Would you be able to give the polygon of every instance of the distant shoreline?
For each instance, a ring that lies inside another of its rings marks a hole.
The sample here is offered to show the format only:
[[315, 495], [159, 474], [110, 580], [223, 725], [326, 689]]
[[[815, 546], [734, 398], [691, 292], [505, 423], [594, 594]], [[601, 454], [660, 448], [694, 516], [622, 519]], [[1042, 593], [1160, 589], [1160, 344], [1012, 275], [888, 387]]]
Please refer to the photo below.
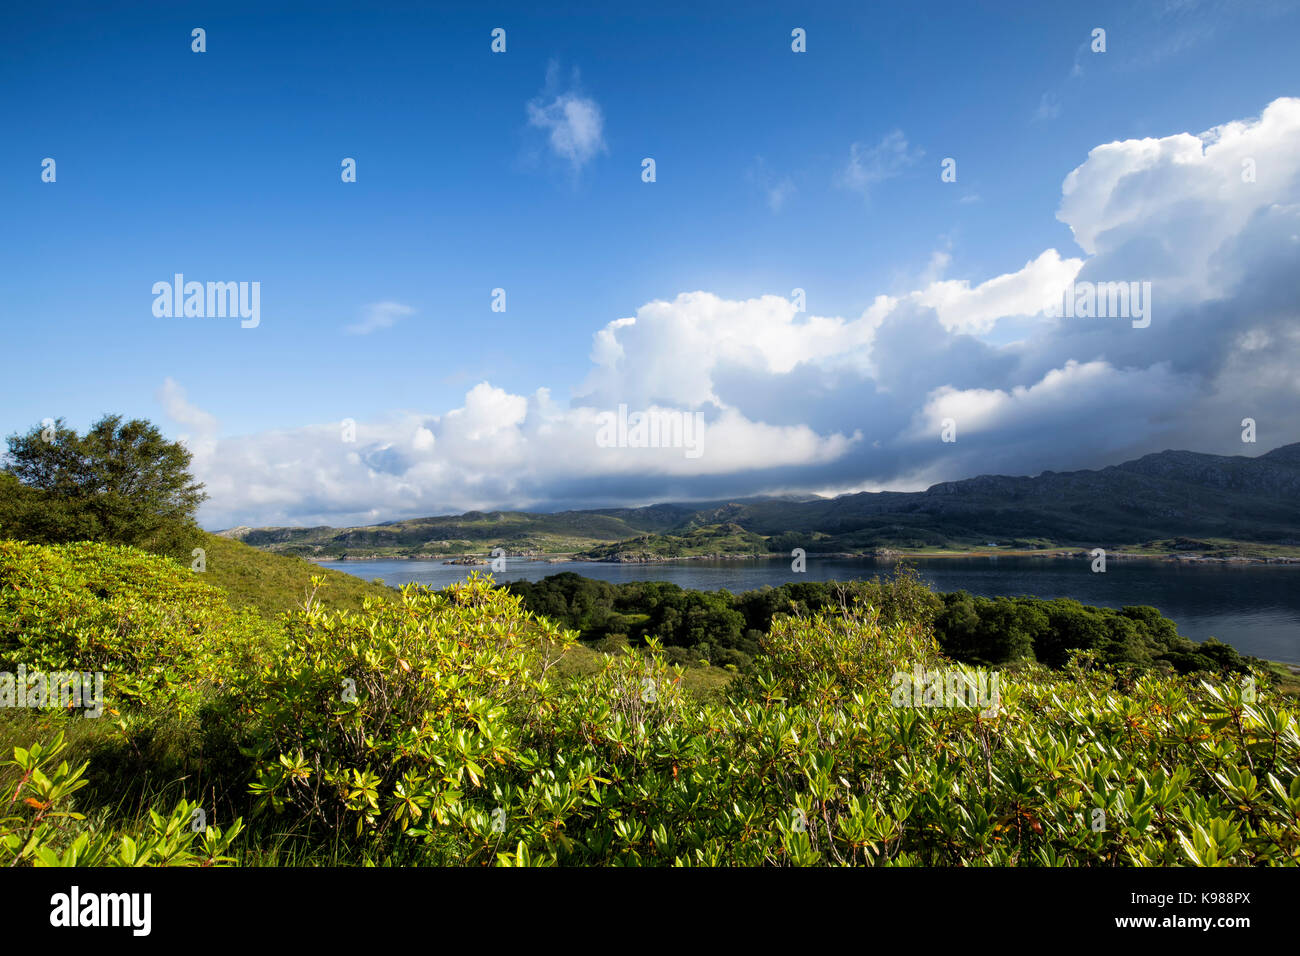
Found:
[[[1082, 560], [1090, 557], [1090, 549], [1057, 548], [1053, 549], [998, 549], [955, 551], [927, 551], [884, 549], [862, 552], [807, 552], [808, 559], [868, 559], [901, 561], [911, 559], [1026, 557]], [[711, 560], [747, 561], [789, 560], [789, 556], [782, 554], [763, 554], [727, 553], [665, 557], [649, 555], [600, 558], [582, 558], [571, 552], [539, 555], [508, 555], [513, 561], [522, 558], [532, 563], [651, 564]], [[1258, 565], [1269, 564], [1300, 565], [1300, 556], [1220, 556], [1175, 552], [1142, 552], [1107, 550], [1106, 560], [1141, 560], [1200, 565]], [[315, 564], [378, 561], [419, 561], [449, 565], [488, 567], [491, 563], [491, 557], [476, 555], [349, 555], [333, 557], [302, 556]]]

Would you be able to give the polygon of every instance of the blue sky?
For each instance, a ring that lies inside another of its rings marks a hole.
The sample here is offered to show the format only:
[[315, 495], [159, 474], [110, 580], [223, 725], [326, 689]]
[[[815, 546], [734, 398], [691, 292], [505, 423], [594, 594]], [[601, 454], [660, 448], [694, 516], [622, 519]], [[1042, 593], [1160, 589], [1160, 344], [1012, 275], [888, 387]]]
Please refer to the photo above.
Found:
[[[4, 434], [59, 415], [81, 429], [106, 411], [150, 418], [191, 444], [211, 493], [204, 524], [342, 523], [483, 506], [547, 508], [800, 490], [912, 487], [984, 471], [1098, 466], [1169, 446], [1238, 454], [1241, 415], [1266, 408], [1260, 450], [1300, 438], [1283, 426], [1297, 395], [1281, 373], [1179, 351], [1191, 327], [1121, 340], [1119, 326], [1081, 336], [1015, 310], [996, 321], [940, 314], [941, 282], [1014, 279], [1049, 249], [1061, 259], [1112, 267], [1099, 280], [1170, 276], [1165, 299], [1181, 315], [1204, 315], [1224, 343], [1272, 335], [1265, 353], [1289, 355], [1286, 314], [1255, 330], [1261, 306], [1230, 306], [1295, 266], [1286, 222], [1263, 222], [1297, 203], [1290, 110], [1257, 133], [1262, 186], [1228, 212], [1208, 183], [1173, 184], [1166, 198], [1115, 221], [1106, 204], [1129, 198], [1089, 153], [1106, 143], [1166, 143], [1162, 183], [1182, 164], [1174, 137], [1259, 118], [1274, 100], [1300, 95], [1300, 10], [1295, 3], [1169, 4], [744, 4], [566, 5], [559, 16], [531, 4], [79, 4], [7, 8], [0, 23], [0, 201], [3, 205]], [[609, 410], [620, 403], [703, 411], [723, 443], [696, 463], [668, 455], [582, 458], [563, 436], [591, 431], [565, 409]], [[260, 281], [261, 324], [249, 330], [229, 318], [155, 318], [151, 286], [179, 271], [194, 281]], [[1083, 432], [1053, 385], [1082, 367], [1118, 405], [1099, 405]], [[950, 389], [972, 426], [952, 448], [919, 439]], [[812, 317], [826, 317], [844, 342], [781, 362], [782, 334], [803, 336]], [[1206, 263], [1274, 263], [1254, 242], [1284, 257], [1266, 276], [1236, 270], [1215, 288], [1189, 288]], [[620, 357], [593, 360], [593, 335], [659, 300], [676, 310], [609, 333]], [[1035, 411], [979, 418], [989, 392], [1015, 399], [1020, 388]], [[1064, 220], [1063, 180], [1088, 161], [1097, 172]], [[1221, 227], [1211, 249], [1177, 247], [1200, 214]], [[785, 297], [806, 289], [807, 314], [774, 316], [762, 297]], [[359, 423], [359, 440], [344, 449], [319, 444], [347, 417]], [[1155, 243], [1182, 265], [1166, 274], [1133, 253]], [[737, 351], [747, 322], [767, 344], [756, 357]], [[738, 304], [736, 323], [717, 333], [715, 302]], [[1137, 144], [1116, 154], [1137, 173], [1152, 173]], [[884, 317], [863, 318], [881, 295], [903, 302]], [[946, 336], [942, 356], [919, 353], [915, 342]], [[357, 183], [340, 182], [342, 158], [356, 158]], [[957, 159], [957, 182], [939, 181], [944, 157]], [[792, 28], [807, 30], [807, 53], [791, 51]], [[206, 29], [206, 53], [191, 52], [192, 28]], [[494, 27], [506, 29], [506, 53], [489, 50]], [[42, 158], [56, 159], [56, 182], [41, 182]], [[1090, 51], [1093, 28], [1106, 29], [1106, 52]], [[1208, 396], [1225, 425], [1205, 430]], [[657, 181], [642, 182], [642, 158], [655, 158]], [[397, 320], [359, 335], [370, 314]], [[506, 289], [506, 312], [489, 308], [496, 287]], [[1092, 250], [1075, 242], [1081, 230], [1102, 238]], [[1184, 396], [1166, 408], [1151, 396]]]

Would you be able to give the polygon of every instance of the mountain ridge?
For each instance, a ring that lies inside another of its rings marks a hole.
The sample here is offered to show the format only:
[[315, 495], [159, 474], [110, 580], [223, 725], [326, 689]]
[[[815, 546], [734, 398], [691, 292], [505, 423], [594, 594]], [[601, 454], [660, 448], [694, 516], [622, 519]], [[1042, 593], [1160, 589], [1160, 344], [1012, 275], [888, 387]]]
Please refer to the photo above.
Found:
[[992, 541], [1025, 548], [1108, 543], [1129, 545], [1158, 540], [1209, 538], [1282, 547], [1300, 547], [1300, 441], [1255, 456], [1226, 456], [1171, 449], [1094, 470], [1044, 471], [1035, 476], [987, 475], [937, 483], [917, 492], [857, 492], [828, 498], [803, 495], [759, 496], [691, 503], [666, 502], [640, 507], [536, 512], [495, 510], [416, 518], [358, 527], [237, 527], [217, 533], [255, 546], [320, 558], [364, 555], [426, 557], [482, 553], [494, 545], [514, 554], [600, 553], [603, 560], [617, 560], [619, 541], [656, 546], [673, 537], [690, 554], [708, 554], [710, 528], [735, 545], [736, 529], [767, 539], [771, 553], [805, 545], [824, 552], [891, 548], [960, 548]]

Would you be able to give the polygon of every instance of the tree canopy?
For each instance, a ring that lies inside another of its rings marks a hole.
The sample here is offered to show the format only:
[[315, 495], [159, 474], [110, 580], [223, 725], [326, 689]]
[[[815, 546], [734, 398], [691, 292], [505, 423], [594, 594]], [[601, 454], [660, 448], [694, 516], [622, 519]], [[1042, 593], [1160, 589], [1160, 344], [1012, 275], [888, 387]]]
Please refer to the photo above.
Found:
[[193, 455], [181, 443], [168, 440], [154, 424], [142, 419], [125, 420], [119, 415], [104, 415], [83, 436], [59, 419], [7, 438], [8, 450], [0, 477], [0, 534], [37, 543], [54, 544], [86, 540], [128, 545], [180, 557], [185, 555], [199, 535], [194, 514], [207, 496], [189, 470]]

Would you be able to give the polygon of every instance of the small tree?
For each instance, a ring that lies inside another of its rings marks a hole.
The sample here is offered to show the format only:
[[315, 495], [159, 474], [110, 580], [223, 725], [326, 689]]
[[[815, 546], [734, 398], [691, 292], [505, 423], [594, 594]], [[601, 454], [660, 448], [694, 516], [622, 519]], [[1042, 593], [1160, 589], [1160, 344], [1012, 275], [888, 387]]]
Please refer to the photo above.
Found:
[[154, 425], [140, 418], [124, 422], [121, 415], [105, 415], [83, 437], [59, 419], [49, 428], [34, 427], [26, 435], [9, 435], [5, 471], [0, 474], [0, 534], [43, 544], [90, 540], [129, 545], [186, 559], [199, 534], [194, 515], [207, 496], [189, 471], [192, 455], [181, 443], [168, 441]]

